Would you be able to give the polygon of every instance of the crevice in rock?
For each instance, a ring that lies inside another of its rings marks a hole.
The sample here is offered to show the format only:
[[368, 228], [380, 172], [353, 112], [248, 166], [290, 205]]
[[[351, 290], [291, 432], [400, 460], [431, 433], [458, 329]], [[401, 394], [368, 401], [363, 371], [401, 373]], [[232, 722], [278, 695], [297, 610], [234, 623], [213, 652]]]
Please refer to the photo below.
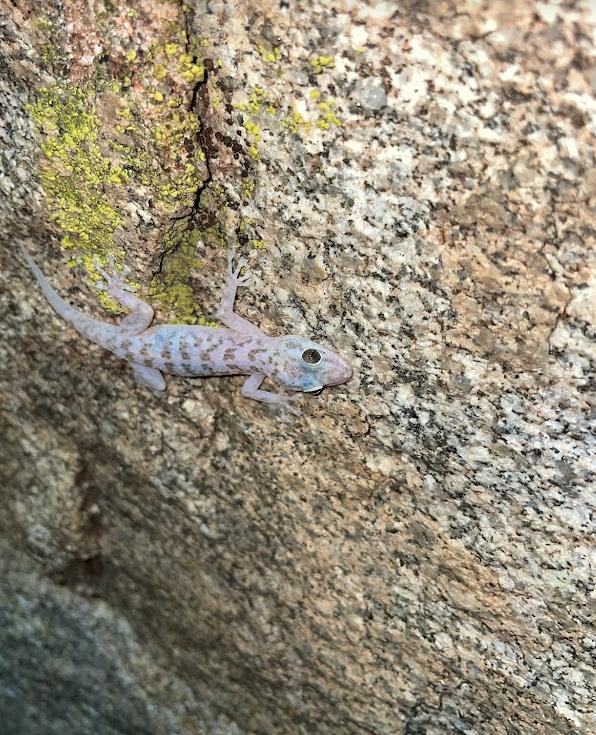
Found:
[[[190, 208], [178, 215], [171, 216], [170, 221], [176, 223], [187, 219], [190, 228], [196, 223], [201, 204], [202, 196], [213, 180], [212, 165], [211, 160], [214, 146], [211, 128], [203, 124], [209, 109], [209, 97], [208, 86], [210, 79], [210, 73], [214, 70], [214, 65], [211, 59], [203, 59], [202, 63], [204, 67], [203, 78], [193, 85], [187, 109], [197, 115], [199, 123], [196, 135], [196, 141], [205, 155], [205, 164], [207, 175], [195, 192], [194, 201]], [[174, 242], [160, 253], [158, 266], [153, 275], [158, 277], [162, 272], [166, 258], [176, 252], [181, 242], [174, 238]], [[183, 11], [185, 34], [185, 49], [190, 52], [190, 25], [189, 16], [190, 10]], [[168, 240], [174, 229], [174, 225], [164, 234], [164, 241]], [[198, 55], [193, 53], [193, 63], [200, 63]]]

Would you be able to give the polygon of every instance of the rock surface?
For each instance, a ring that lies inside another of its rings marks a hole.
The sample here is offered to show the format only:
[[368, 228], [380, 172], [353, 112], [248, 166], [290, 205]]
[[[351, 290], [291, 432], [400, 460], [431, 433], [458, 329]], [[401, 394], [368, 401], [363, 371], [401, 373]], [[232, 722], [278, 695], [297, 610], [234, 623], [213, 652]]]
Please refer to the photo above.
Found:
[[[48, 2], [0, 0], [0, 213], [1, 421], [0, 468], [0, 718], [5, 735], [152, 733], [196, 735], [300, 734], [548, 735], [594, 731], [594, 631], [588, 614], [594, 596], [593, 445], [589, 420], [594, 351], [594, 125], [593, 5], [587, 1], [513, 3], [505, 1], [297, 2]], [[83, 341], [52, 313], [15, 251], [24, 240], [56, 287], [79, 307], [112, 320], [113, 304], [97, 301], [93, 257], [125, 260], [160, 319], [193, 322], [214, 317], [229, 245], [248, 254], [257, 282], [239, 297], [238, 310], [273, 335], [293, 331], [332, 345], [352, 361], [357, 375], [350, 383], [301, 400], [304, 416], [285, 425], [264, 406], [239, 397], [240, 379], [171, 380], [163, 397], [137, 387], [126, 365]]]

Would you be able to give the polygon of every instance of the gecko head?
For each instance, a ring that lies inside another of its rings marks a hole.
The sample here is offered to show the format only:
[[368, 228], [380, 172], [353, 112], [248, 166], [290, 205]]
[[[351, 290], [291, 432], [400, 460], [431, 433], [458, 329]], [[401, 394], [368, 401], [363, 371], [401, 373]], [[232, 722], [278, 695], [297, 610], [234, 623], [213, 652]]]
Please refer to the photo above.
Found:
[[349, 380], [352, 375], [352, 367], [335, 353], [308, 339], [297, 336], [290, 335], [277, 338], [275, 342], [272, 377], [283, 386], [297, 391], [308, 392], [316, 392], [327, 386], [340, 384]]

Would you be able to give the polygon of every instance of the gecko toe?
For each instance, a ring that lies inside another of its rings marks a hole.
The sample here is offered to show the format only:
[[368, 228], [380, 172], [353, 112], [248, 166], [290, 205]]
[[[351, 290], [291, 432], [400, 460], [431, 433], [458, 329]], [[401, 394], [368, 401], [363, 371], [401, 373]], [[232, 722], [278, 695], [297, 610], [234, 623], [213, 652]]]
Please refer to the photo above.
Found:
[[108, 272], [101, 266], [99, 259], [95, 258], [97, 259], [92, 260], [95, 267], [96, 272], [103, 278], [107, 281], [110, 277]]
[[243, 277], [240, 274], [242, 270], [247, 264], [247, 263], [246, 259], [242, 258], [240, 258], [237, 262], [235, 268], [233, 272], [233, 277], [238, 280]]
[[102, 267], [101, 263], [98, 257], [93, 258], [93, 262], [96, 271], [103, 280], [95, 284], [96, 288], [101, 291], [110, 292], [110, 289], [118, 289], [124, 291], [132, 291], [131, 286], [125, 282], [126, 276], [130, 273], [130, 269], [124, 264], [120, 273], [115, 264], [115, 260], [113, 256], [108, 256], [106, 268]]
[[283, 415], [287, 418], [287, 414], [291, 414], [298, 417], [302, 415], [302, 412], [296, 406], [292, 405], [293, 402], [299, 400], [300, 396], [297, 394], [292, 395], [288, 395], [284, 393], [280, 393], [280, 403]]
[[282, 407], [282, 417], [285, 421], [289, 421], [289, 415], [300, 417], [303, 413], [296, 407], [288, 404], [284, 404]]

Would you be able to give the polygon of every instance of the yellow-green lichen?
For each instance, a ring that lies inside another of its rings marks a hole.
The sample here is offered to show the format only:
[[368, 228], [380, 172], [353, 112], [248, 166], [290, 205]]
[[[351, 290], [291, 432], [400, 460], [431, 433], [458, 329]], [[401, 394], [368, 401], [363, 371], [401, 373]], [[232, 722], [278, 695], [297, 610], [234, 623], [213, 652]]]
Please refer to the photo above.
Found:
[[168, 73], [164, 65], [160, 64], [156, 64], [153, 75], [156, 80], [160, 81], [166, 77]]
[[183, 53], [178, 58], [178, 70], [181, 75], [188, 84], [194, 84], [203, 80], [205, 75], [205, 68], [202, 64], [198, 63], [193, 55], [189, 53]]
[[[204, 67], [196, 63], [194, 54], [181, 50], [184, 38], [178, 37], [170, 42], [152, 45], [144, 55], [149, 61], [144, 67], [136, 70], [138, 85], [129, 94], [130, 105], [118, 111], [120, 130], [130, 137], [129, 145], [118, 143], [113, 145], [140, 183], [151, 188], [157, 204], [168, 212], [174, 212], [182, 206], [189, 207], [193, 205], [197, 189], [201, 186], [206, 175], [205, 156], [198, 142], [200, 123], [198, 116], [188, 110], [183, 97], [190, 94], [192, 85], [204, 78]], [[150, 107], [144, 104], [143, 89], [150, 90]]]
[[[259, 152], [263, 130], [275, 130], [276, 126], [271, 127], [270, 118], [281, 124], [283, 128], [296, 135], [308, 135], [315, 127], [324, 132], [343, 124], [335, 111], [335, 103], [331, 100], [322, 100], [322, 91], [316, 88], [310, 90], [305, 100], [292, 102], [289, 111], [287, 102], [273, 99], [262, 86], [254, 85], [248, 91], [243, 101], [234, 103], [234, 108], [243, 113], [243, 126], [246, 132], [248, 155], [255, 160], [259, 158]], [[312, 61], [317, 70], [334, 67], [335, 59], [329, 56], [318, 56]]]
[[[94, 79], [78, 86], [65, 83], [42, 89], [29, 109], [36, 126], [43, 159], [40, 166], [41, 181], [47, 197], [50, 218], [56, 222], [62, 231], [62, 246], [76, 252], [75, 260], [83, 266], [92, 282], [99, 280], [98, 265], [105, 267], [109, 255], [121, 264], [125, 254], [118, 244], [128, 238], [127, 229], [133, 228], [125, 203], [133, 200], [140, 186], [149, 189], [145, 195], [161, 215], [168, 216], [193, 205], [207, 174], [206, 157], [198, 142], [200, 123], [197, 115], [189, 111], [182, 97], [192, 94], [192, 86], [204, 76], [204, 68], [193, 60], [197, 57], [182, 51], [179, 33], [172, 41], [143, 50], [129, 49], [122, 57], [129, 69], [126, 82]], [[188, 284], [188, 273], [196, 264], [196, 248], [189, 252], [191, 237], [178, 243], [166, 242], [164, 247], [170, 256], [166, 258], [159, 289], [151, 288], [155, 300], [172, 311], [177, 321], [194, 322], [200, 320], [200, 309]], [[121, 311], [103, 291], [97, 297], [111, 311]]]
[[243, 216], [240, 220], [238, 227], [239, 234], [240, 233], [245, 233], [249, 227], [253, 226], [253, 220], [250, 218]]
[[282, 119], [282, 125], [291, 132], [297, 134], [302, 132], [306, 132], [311, 129], [312, 123], [306, 119], [302, 113], [296, 109], [294, 109], [291, 114]]
[[248, 90], [247, 101], [245, 102], [241, 102], [234, 105], [235, 109], [245, 112], [248, 112], [254, 115], [259, 114], [265, 102], [268, 102], [267, 97], [263, 88], [259, 86], [253, 86]]
[[59, 72], [59, 69], [64, 66], [64, 55], [60, 53], [59, 49], [61, 48], [60, 39], [61, 30], [59, 24], [45, 14], [35, 19], [33, 23], [34, 27], [40, 38], [40, 40], [37, 45], [43, 62], [48, 68], [55, 72]]
[[[114, 254], [114, 233], [123, 223], [122, 213], [114, 205], [114, 191], [128, 180], [129, 174], [124, 168], [108, 158], [100, 148], [100, 122], [94, 106], [95, 91], [90, 83], [76, 88], [58, 85], [42, 88], [35, 103], [29, 106], [29, 111], [36, 125], [44, 158], [40, 171], [41, 182], [47, 197], [50, 218], [58, 224], [62, 231], [62, 246], [68, 249], [79, 249], [89, 256], [103, 258], [109, 254]], [[90, 270], [95, 270], [90, 263]]]
[[260, 44], [257, 47], [259, 54], [263, 60], [270, 63], [274, 63], [280, 61], [282, 56], [280, 48], [276, 46], [271, 49], [266, 48], [264, 45]]
[[164, 236], [164, 244], [167, 249], [162, 262], [159, 274], [153, 278], [150, 288], [150, 296], [167, 314], [168, 319], [173, 323], [215, 325], [204, 317], [193, 288], [189, 282], [193, 272], [202, 266], [198, 253], [198, 242], [203, 239], [203, 234], [199, 229], [195, 228], [186, 220], [181, 220]]
[[310, 63], [312, 67], [315, 74], [321, 74], [324, 70], [332, 68], [335, 66], [335, 59], [333, 56], [323, 55], [319, 55], [311, 59]]
[[256, 160], [259, 156], [257, 145], [261, 138], [261, 127], [255, 123], [250, 119], [244, 120], [243, 126], [247, 133], [249, 144], [247, 150], [250, 157]]
[[254, 196], [255, 186], [255, 181], [250, 178], [244, 178], [242, 181], [242, 192], [244, 200], [250, 200]]
[[[98, 81], [98, 75], [78, 86], [66, 82], [43, 90], [29, 110], [37, 128], [43, 160], [39, 171], [52, 218], [62, 230], [62, 245], [75, 253], [70, 262], [82, 264], [92, 282], [99, 281], [98, 267], [105, 268], [111, 255], [120, 269], [125, 256], [121, 243], [136, 242], [140, 235], [136, 223], [138, 215], [144, 220], [143, 234], [153, 241], [149, 247], [155, 248], [160, 220], [176, 223], [158, 243], [163, 252], [158, 273], [148, 288], [149, 299], [164, 312], [167, 319], [180, 323], [206, 323], [192, 280], [201, 265], [197, 250], [227, 246], [226, 233], [235, 213], [225, 207], [225, 196], [212, 183], [204, 189], [208, 172], [205, 153], [199, 145], [200, 119], [188, 107], [197, 84], [205, 80], [205, 68], [199, 61], [209, 43], [207, 39], [186, 36], [183, 26], [171, 26], [167, 37], [150, 47], [124, 48], [117, 53], [122, 79]], [[249, 156], [257, 158], [261, 132], [261, 117], [277, 115], [277, 108], [261, 86], [252, 87], [243, 106]], [[259, 249], [266, 246], [250, 223], [244, 236], [251, 247]], [[255, 180], [243, 179], [242, 190], [245, 201], [254, 197]], [[113, 312], [121, 309], [101, 291], [97, 298]], [[281, 52], [272, 51], [277, 60]]]
[[331, 126], [341, 126], [341, 121], [334, 112], [335, 104], [333, 100], [319, 102], [317, 105], [318, 110], [322, 113], [316, 122], [317, 127], [325, 130], [330, 129]]

